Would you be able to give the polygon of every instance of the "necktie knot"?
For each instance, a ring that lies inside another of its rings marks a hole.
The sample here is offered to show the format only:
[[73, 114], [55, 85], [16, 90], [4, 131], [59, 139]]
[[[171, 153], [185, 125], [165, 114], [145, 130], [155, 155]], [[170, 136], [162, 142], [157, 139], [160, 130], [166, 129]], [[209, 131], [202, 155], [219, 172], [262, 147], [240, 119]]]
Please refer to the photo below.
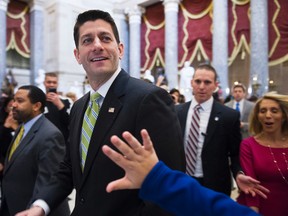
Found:
[[202, 108], [200, 104], [198, 104], [194, 107], [194, 111], [198, 110], [197, 111], [199, 112], [201, 108]]
[[96, 102], [100, 99], [101, 95], [97, 92], [95, 93], [90, 95], [90, 101], [92, 102]]

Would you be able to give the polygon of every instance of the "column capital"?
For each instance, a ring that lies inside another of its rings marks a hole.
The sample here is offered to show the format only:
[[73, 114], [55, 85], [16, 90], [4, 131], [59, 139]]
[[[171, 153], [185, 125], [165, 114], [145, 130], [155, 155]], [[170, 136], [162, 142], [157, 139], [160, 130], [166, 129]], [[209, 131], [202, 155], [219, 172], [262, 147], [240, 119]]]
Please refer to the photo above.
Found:
[[179, 8], [179, 5], [181, 0], [163, 0], [163, 4], [165, 8], [165, 13], [168, 12], [172, 12], [170, 11], [177, 12], [178, 12]]
[[145, 8], [144, 8], [140, 6], [136, 6], [132, 8], [126, 8], [125, 11], [127, 15], [128, 13], [129, 19], [129, 24], [136, 23], [141, 24], [141, 17], [144, 12], [145, 14]]
[[120, 9], [122, 8], [116, 6], [113, 10], [113, 14], [115, 18], [123, 20], [127, 19], [126, 18], [126, 14], [124, 9]]
[[45, 0], [34, 0], [29, 3], [30, 8], [30, 12], [31, 12], [35, 10], [40, 11], [44, 11], [44, 8]]
[[0, 10], [7, 11], [7, 7], [8, 7], [9, 0], [1, 0], [0, 3]]

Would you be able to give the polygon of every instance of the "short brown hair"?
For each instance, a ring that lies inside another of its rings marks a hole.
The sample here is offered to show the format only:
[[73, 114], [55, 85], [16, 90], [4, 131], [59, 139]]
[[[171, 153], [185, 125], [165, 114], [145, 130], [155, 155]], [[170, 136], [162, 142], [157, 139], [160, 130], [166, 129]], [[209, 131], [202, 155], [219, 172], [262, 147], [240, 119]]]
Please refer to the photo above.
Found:
[[236, 83], [238, 84], [234, 84], [232, 88], [233, 91], [235, 88], [242, 88], [243, 92], [246, 92], [246, 86], [245, 85], [241, 83]]

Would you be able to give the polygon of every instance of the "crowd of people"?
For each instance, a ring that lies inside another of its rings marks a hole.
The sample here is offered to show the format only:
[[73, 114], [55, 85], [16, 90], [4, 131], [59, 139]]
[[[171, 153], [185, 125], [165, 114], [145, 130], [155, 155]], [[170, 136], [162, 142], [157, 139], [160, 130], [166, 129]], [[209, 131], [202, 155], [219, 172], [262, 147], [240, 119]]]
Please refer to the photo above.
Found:
[[[190, 81], [193, 92], [188, 102], [178, 89], [168, 91], [161, 87], [165, 79], [162, 73], [154, 84], [130, 77], [121, 67], [119, 63], [124, 51], [115, 22], [108, 12], [98, 10], [88, 10], [78, 15], [74, 28], [75, 56], [77, 62], [83, 66], [92, 89], [78, 100], [72, 95], [73, 100], [61, 97], [57, 89], [59, 84], [57, 74], [46, 72], [44, 81], [45, 93], [38, 87], [31, 85], [20, 86], [13, 96], [1, 97], [0, 129], [1, 215], [6, 216], [15, 215], [19, 216], [70, 215], [67, 197], [74, 188], [76, 192], [75, 205], [71, 215], [158, 215], [247, 215], [288, 216], [288, 96], [269, 92], [254, 103], [247, 100], [246, 87], [240, 83], [235, 84], [231, 89], [232, 100], [224, 104], [216, 99], [214, 93], [219, 89], [218, 76], [216, 71], [210, 63], [203, 63], [196, 67]], [[233, 177], [239, 190], [239, 196], [236, 201], [230, 199]]]

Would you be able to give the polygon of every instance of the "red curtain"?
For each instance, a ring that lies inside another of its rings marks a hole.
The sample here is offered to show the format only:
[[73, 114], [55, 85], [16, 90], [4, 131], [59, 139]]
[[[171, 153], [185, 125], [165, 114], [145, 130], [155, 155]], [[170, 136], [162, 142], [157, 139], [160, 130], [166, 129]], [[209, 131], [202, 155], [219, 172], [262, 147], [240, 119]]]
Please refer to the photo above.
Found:
[[[217, 26], [212, 26], [213, 11], [212, 0], [184, 0], [180, 3], [178, 17], [178, 67], [182, 68], [185, 61], [193, 62], [197, 57], [197, 60], [212, 60], [212, 36], [213, 28], [217, 28]], [[142, 21], [141, 50], [141, 61], [142, 71], [153, 68], [157, 62], [164, 66], [165, 36], [165, 24], [164, 7], [161, 2], [145, 8], [147, 9]], [[229, 64], [231, 65], [239, 54], [243, 54], [250, 53], [250, 23], [251, 14], [250, 1], [236, 1], [228, 0], [228, 44]], [[276, 65], [288, 60], [288, 0], [277, 0], [275, 1], [268, 1], [268, 27], [269, 49], [269, 65]]]
[[272, 65], [276, 65], [288, 60], [288, 5], [288, 1], [286, 0], [278, 0], [276, 1], [268, 1], [268, 17], [269, 37], [268, 35], [269, 41], [269, 64]]
[[15, 49], [20, 55], [26, 58], [30, 58], [30, 24], [29, 9], [28, 4], [23, 2], [17, 1], [12, 1], [8, 4], [7, 21], [7, 47], [7, 51], [11, 49]]
[[155, 66], [164, 66], [164, 57], [165, 35], [165, 27], [164, 8], [161, 2], [153, 5], [146, 8], [146, 12], [142, 19], [141, 30], [141, 71], [145, 71], [147, 69], [151, 69]]

